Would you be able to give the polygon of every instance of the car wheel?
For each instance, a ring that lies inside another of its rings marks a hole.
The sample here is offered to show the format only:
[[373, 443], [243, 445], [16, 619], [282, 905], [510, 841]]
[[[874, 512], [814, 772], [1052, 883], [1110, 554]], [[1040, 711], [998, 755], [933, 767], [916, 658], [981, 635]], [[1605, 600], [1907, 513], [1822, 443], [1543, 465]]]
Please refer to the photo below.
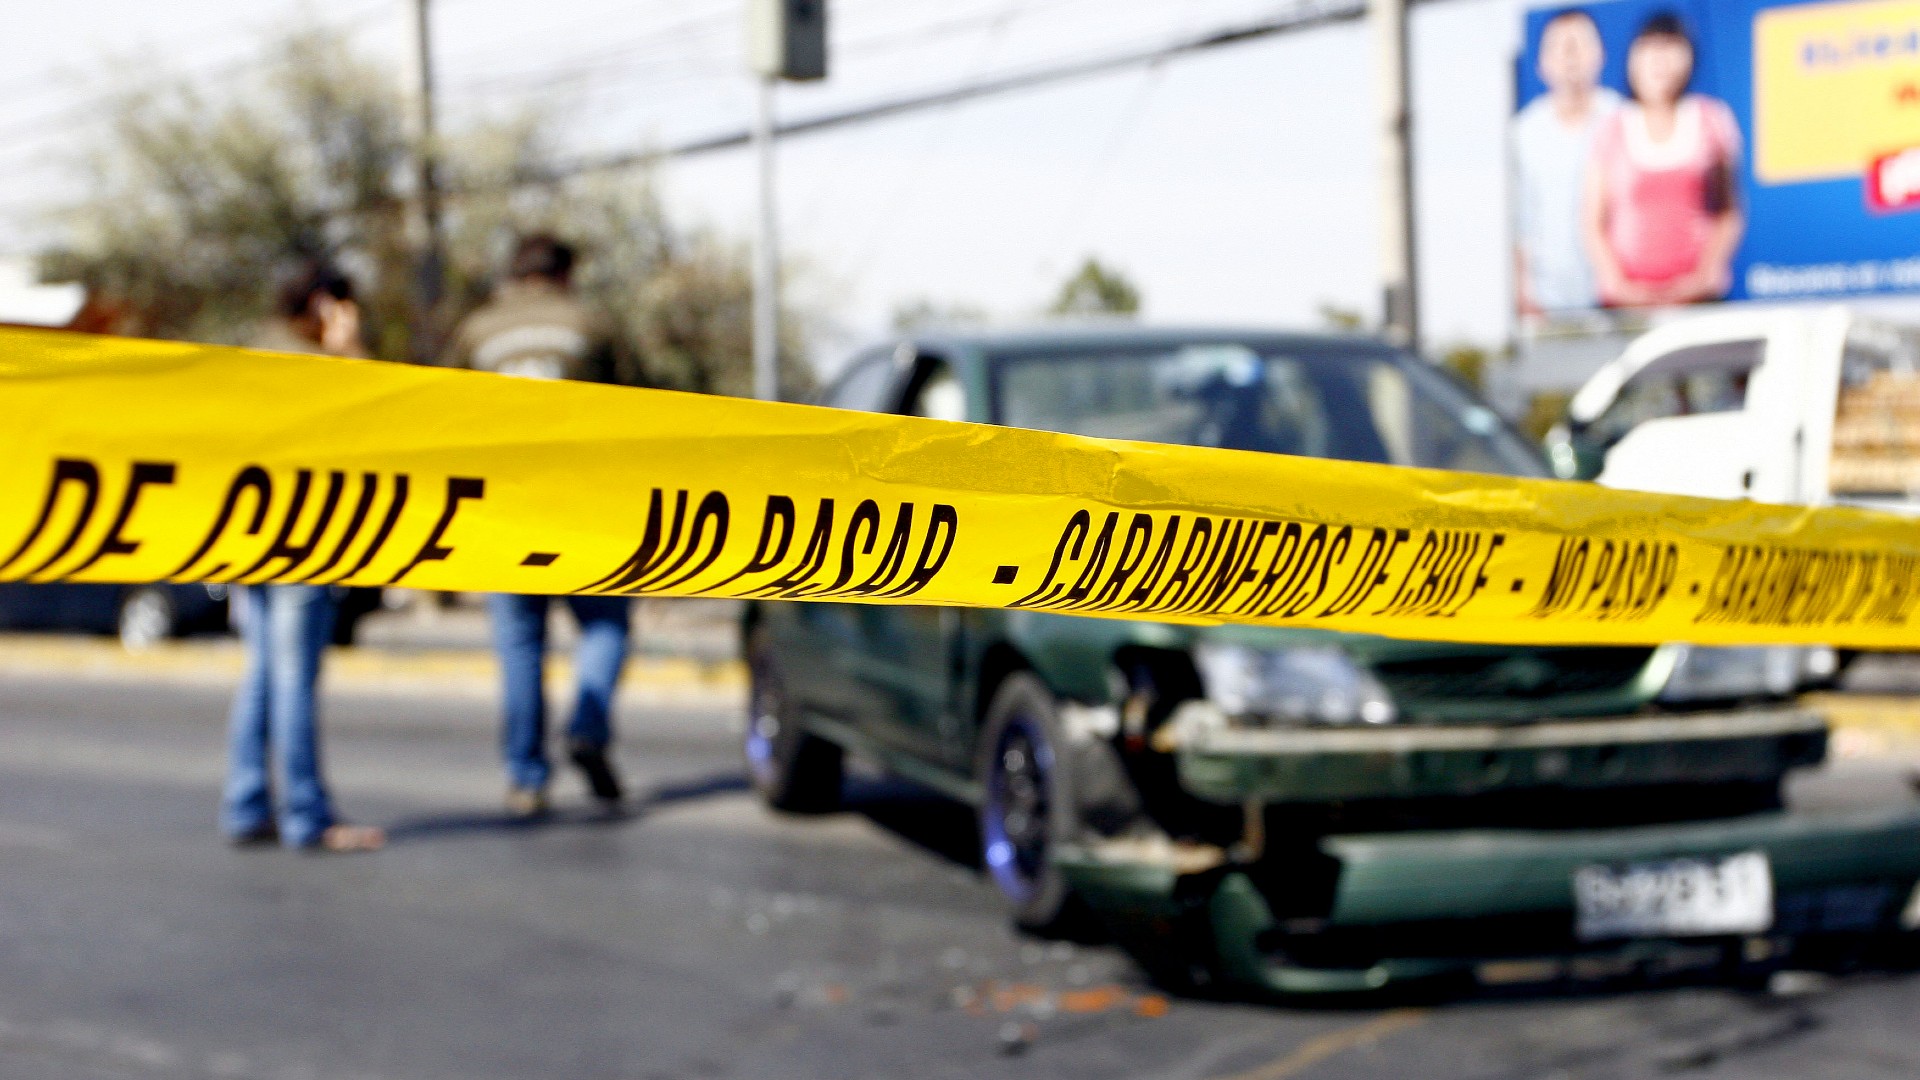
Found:
[[1054, 859], [1057, 846], [1072, 839], [1078, 827], [1070, 768], [1061, 734], [1055, 697], [1041, 680], [1029, 672], [1009, 674], [993, 694], [983, 726], [978, 773], [984, 799], [979, 814], [983, 861], [988, 873], [1010, 905], [1016, 924], [1030, 931], [1047, 932], [1061, 925], [1068, 910], [1071, 892]]
[[117, 621], [117, 634], [124, 648], [130, 651], [144, 651], [175, 635], [177, 628], [176, 610], [173, 601], [163, 589], [156, 587], [140, 587], [125, 596], [120, 606]]
[[757, 628], [748, 635], [750, 693], [743, 748], [750, 784], [769, 807], [792, 813], [824, 813], [837, 809], [841, 803], [844, 755], [840, 747], [805, 730], [797, 721], [777, 656], [763, 629]]

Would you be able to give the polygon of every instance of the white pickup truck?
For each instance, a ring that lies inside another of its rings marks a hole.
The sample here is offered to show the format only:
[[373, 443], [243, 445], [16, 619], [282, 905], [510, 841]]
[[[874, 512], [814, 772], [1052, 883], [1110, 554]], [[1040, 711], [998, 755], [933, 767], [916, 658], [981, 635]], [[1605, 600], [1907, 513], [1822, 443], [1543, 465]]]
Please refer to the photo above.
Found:
[[[1567, 418], [1549, 433], [1546, 445], [1556, 474], [1568, 479], [1595, 479], [1608, 486], [1678, 494], [1808, 505], [1845, 503], [1920, 515], [1920, 332], [1875, 321], [1840, 306], [1787, 310], [1731, 309], [1679, 319], [1647, 332], [1591, 377], [1570, 402]], [[1753, 666], [1776, 688], [1831, 685], [1853, 657], [1830, 649], [1740, 648], [1700, 652], [1721, 666]]]
[[1589, 379], [1572, 400], [1566, 420], [1549, 435], [1548, 448], [1557, 474], [1623, 488], [1806, 505], [1844, 503], [1920, 514], [1920, 333], [1863, 317], [1844, 307], [1778, 310], [1733, 309], [1676, 320], [1643, 335]]

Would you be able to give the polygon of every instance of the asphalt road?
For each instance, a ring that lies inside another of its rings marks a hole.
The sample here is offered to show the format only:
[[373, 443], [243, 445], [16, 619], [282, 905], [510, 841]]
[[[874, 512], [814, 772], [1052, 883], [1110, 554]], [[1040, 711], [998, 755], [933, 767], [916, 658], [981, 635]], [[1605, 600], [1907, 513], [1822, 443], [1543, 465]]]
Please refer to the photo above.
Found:
[[[113, 1078], [438, 1078], [1023, 1077], [1282, 1078], [1295, 1077], [1911, 1077], [1920, 1074], [1920, 977], [1867, 974], [1802, 985], [1790, 996], [1720, 985], [1502, 996], [1356, 1010], [1164, 999], [1111, 946], [1026, 940], [1010, 931], [974, 866], [966, 814], [896, 784], [860, 781], [851, 811], [821, 820], [781, 819], [761, 810], [742, 789], [731, 738], [738, 719], [724, 701], [683, 703], [625, 716], [620, 755], [642, 792], [635, 813], [616, 819], [591, 815], [571, 780], [559, 790], [565, 812], [545, 827], [513, 827], [499, 819], [492, 708], [483, 685], [385, 695], [359, 687], [329, 693], [326, 736], [337, 796], [353, 819], [390, 827], [394, 844], [375, 856], [329, 857], [226, 848], [213, 833], [225, 693], [217, 684], [140, 675], [109, 677], [0, 674], [0, 1076], [10, 1080]], [[1837, 786], [1900, 788], [1870, 762]]]

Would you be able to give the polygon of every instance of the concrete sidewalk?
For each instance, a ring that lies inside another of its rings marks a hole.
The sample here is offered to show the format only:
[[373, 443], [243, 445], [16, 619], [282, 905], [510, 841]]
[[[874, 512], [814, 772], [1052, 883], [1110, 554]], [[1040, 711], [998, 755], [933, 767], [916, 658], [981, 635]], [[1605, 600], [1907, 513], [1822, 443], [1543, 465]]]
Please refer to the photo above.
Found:
[[[382, 614], [372, 618], [361, 645], [327, 651], [323, 677], [325, 690], [486, 698], [499, 695], [499, 669], [484, 635], [484, 621], [436, 621], [425, 634], [410, 634], [397, 618]], [[231, 686], [247, 658], [233, 636], [203, 636], [131, 653], [110, 638], [80, 634], [0, 634], [0, 676]], [[739, 705], [747, 693], [747, 670], [733, 655], [714, 655], [714, 648], [671, 649], [677, 643], [638, 635], [620, 686], [620, 699], [639, 705]], [[571, 684], [570, 625], [565, 632], [555, 632], [555, 643], [547, 661], [547, 681], [552, 689]]]
[[[239, 677], [244, 658], [240, 644], [232, 638], [208, 638], [168, 643], [146, 651], [131, 654], [110, 639], [71, 635], [7, 635], [0, 638], [0, 676], [155, 681], [190, 684], [231, 683]], [[447, 648], [398, 651], [365, 647], [332, 648], [326, 659], [323, 678], [329, 689], [412, 691], [489, 696], [498, 694], [498, 669], [492, 652], [483, 648]], [[738, 698], [745, 694], [745, 668], [739, 661], [636, 654], [628, 660], [621, 693], [662, 700], [684, 698], [705, 701], [718, 696]], [[571, 680], [571, 663], [564, 650], [556, 649], [547, 664], [550, 684]]]
[[[330, 649], [322, 677], [327, 690], [494, 698], [499, 694], [499, 676], [483, 609], [466, 602], [450, 609], [418, 604], [409, 610], [375, 612], [362, 623], [356, 646]], [[621, 700], [641, 705], [739, 706], [746, 693], [745, 667], [737, 658], [737, 607], [731, 603], [693, 602], [638, 604], [634, 622], [633, 651], [623, 677]], [[240, 675], [245, 657], [240, 643], [230, 635], [204, 636], [167, 642], [143, 652], [128, 652], [113, 639], [91, 635], [0, 633], [0, 676], [231, 685]], [[571, 683], [571, 649], [577, 635], [571, 620], [556, 610], [550, 629], [549, 686], [556, 689]]]
[[[497, 665], [489, 641], [484, 610], [470, 602], [448, 609], [424, 607], [369, 615], [355, 647], [331, 649], [323, 676], [329, 690], [400, 694], [422, 693], [491, 699], [499, 693]], [[623, 677], [621, 699], [628, 704], [739, 708], [745, 701], [748, 674], [737, 653], [737, 604], [708, 601], [650, 601], [636, 606], [633, 649]], [[88, 680], [154, 680], [178, 684], [231, 684], [240, 674], [244, 656], [237, 640], [223, 634], [169, 642], [144, 652], [129, 653], [112, 639], [79, 634], [0, 634], [0, 677], [69, 678]], [[1827, 715], [1835, 728], [1835, 757], [1908, 758], [1920, 766], [1920, 657], [1888, 655], [1862, 658], [1839, 691], [1805, 695], [1803, 703]], [[549, 687], [556, 690], [570, 684], [574, 624], [556, 609], [550, 629]]]

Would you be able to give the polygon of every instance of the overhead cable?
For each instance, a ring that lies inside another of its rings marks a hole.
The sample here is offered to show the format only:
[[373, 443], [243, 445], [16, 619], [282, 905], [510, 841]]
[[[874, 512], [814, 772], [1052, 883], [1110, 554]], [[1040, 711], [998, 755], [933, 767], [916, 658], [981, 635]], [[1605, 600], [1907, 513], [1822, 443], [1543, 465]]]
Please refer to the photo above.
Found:
[[[1338, 0], [1297, 5], [1284, 14], [1249, 23], [1221, 28], [1161, 45], [1021, 71], [777, 123], [773, 132], [777, 138], [808, 134], [942, 106], [1114, 72], [1290, 33], [1359, 20], [1366, 14], [1365, 0]], [[744, 127], [648, 149], [577, 159], [547, 170], [516, 178], [519, 186], [559, 183], [578, 176], [739, 148], [748, 145], [750, 134]]]

